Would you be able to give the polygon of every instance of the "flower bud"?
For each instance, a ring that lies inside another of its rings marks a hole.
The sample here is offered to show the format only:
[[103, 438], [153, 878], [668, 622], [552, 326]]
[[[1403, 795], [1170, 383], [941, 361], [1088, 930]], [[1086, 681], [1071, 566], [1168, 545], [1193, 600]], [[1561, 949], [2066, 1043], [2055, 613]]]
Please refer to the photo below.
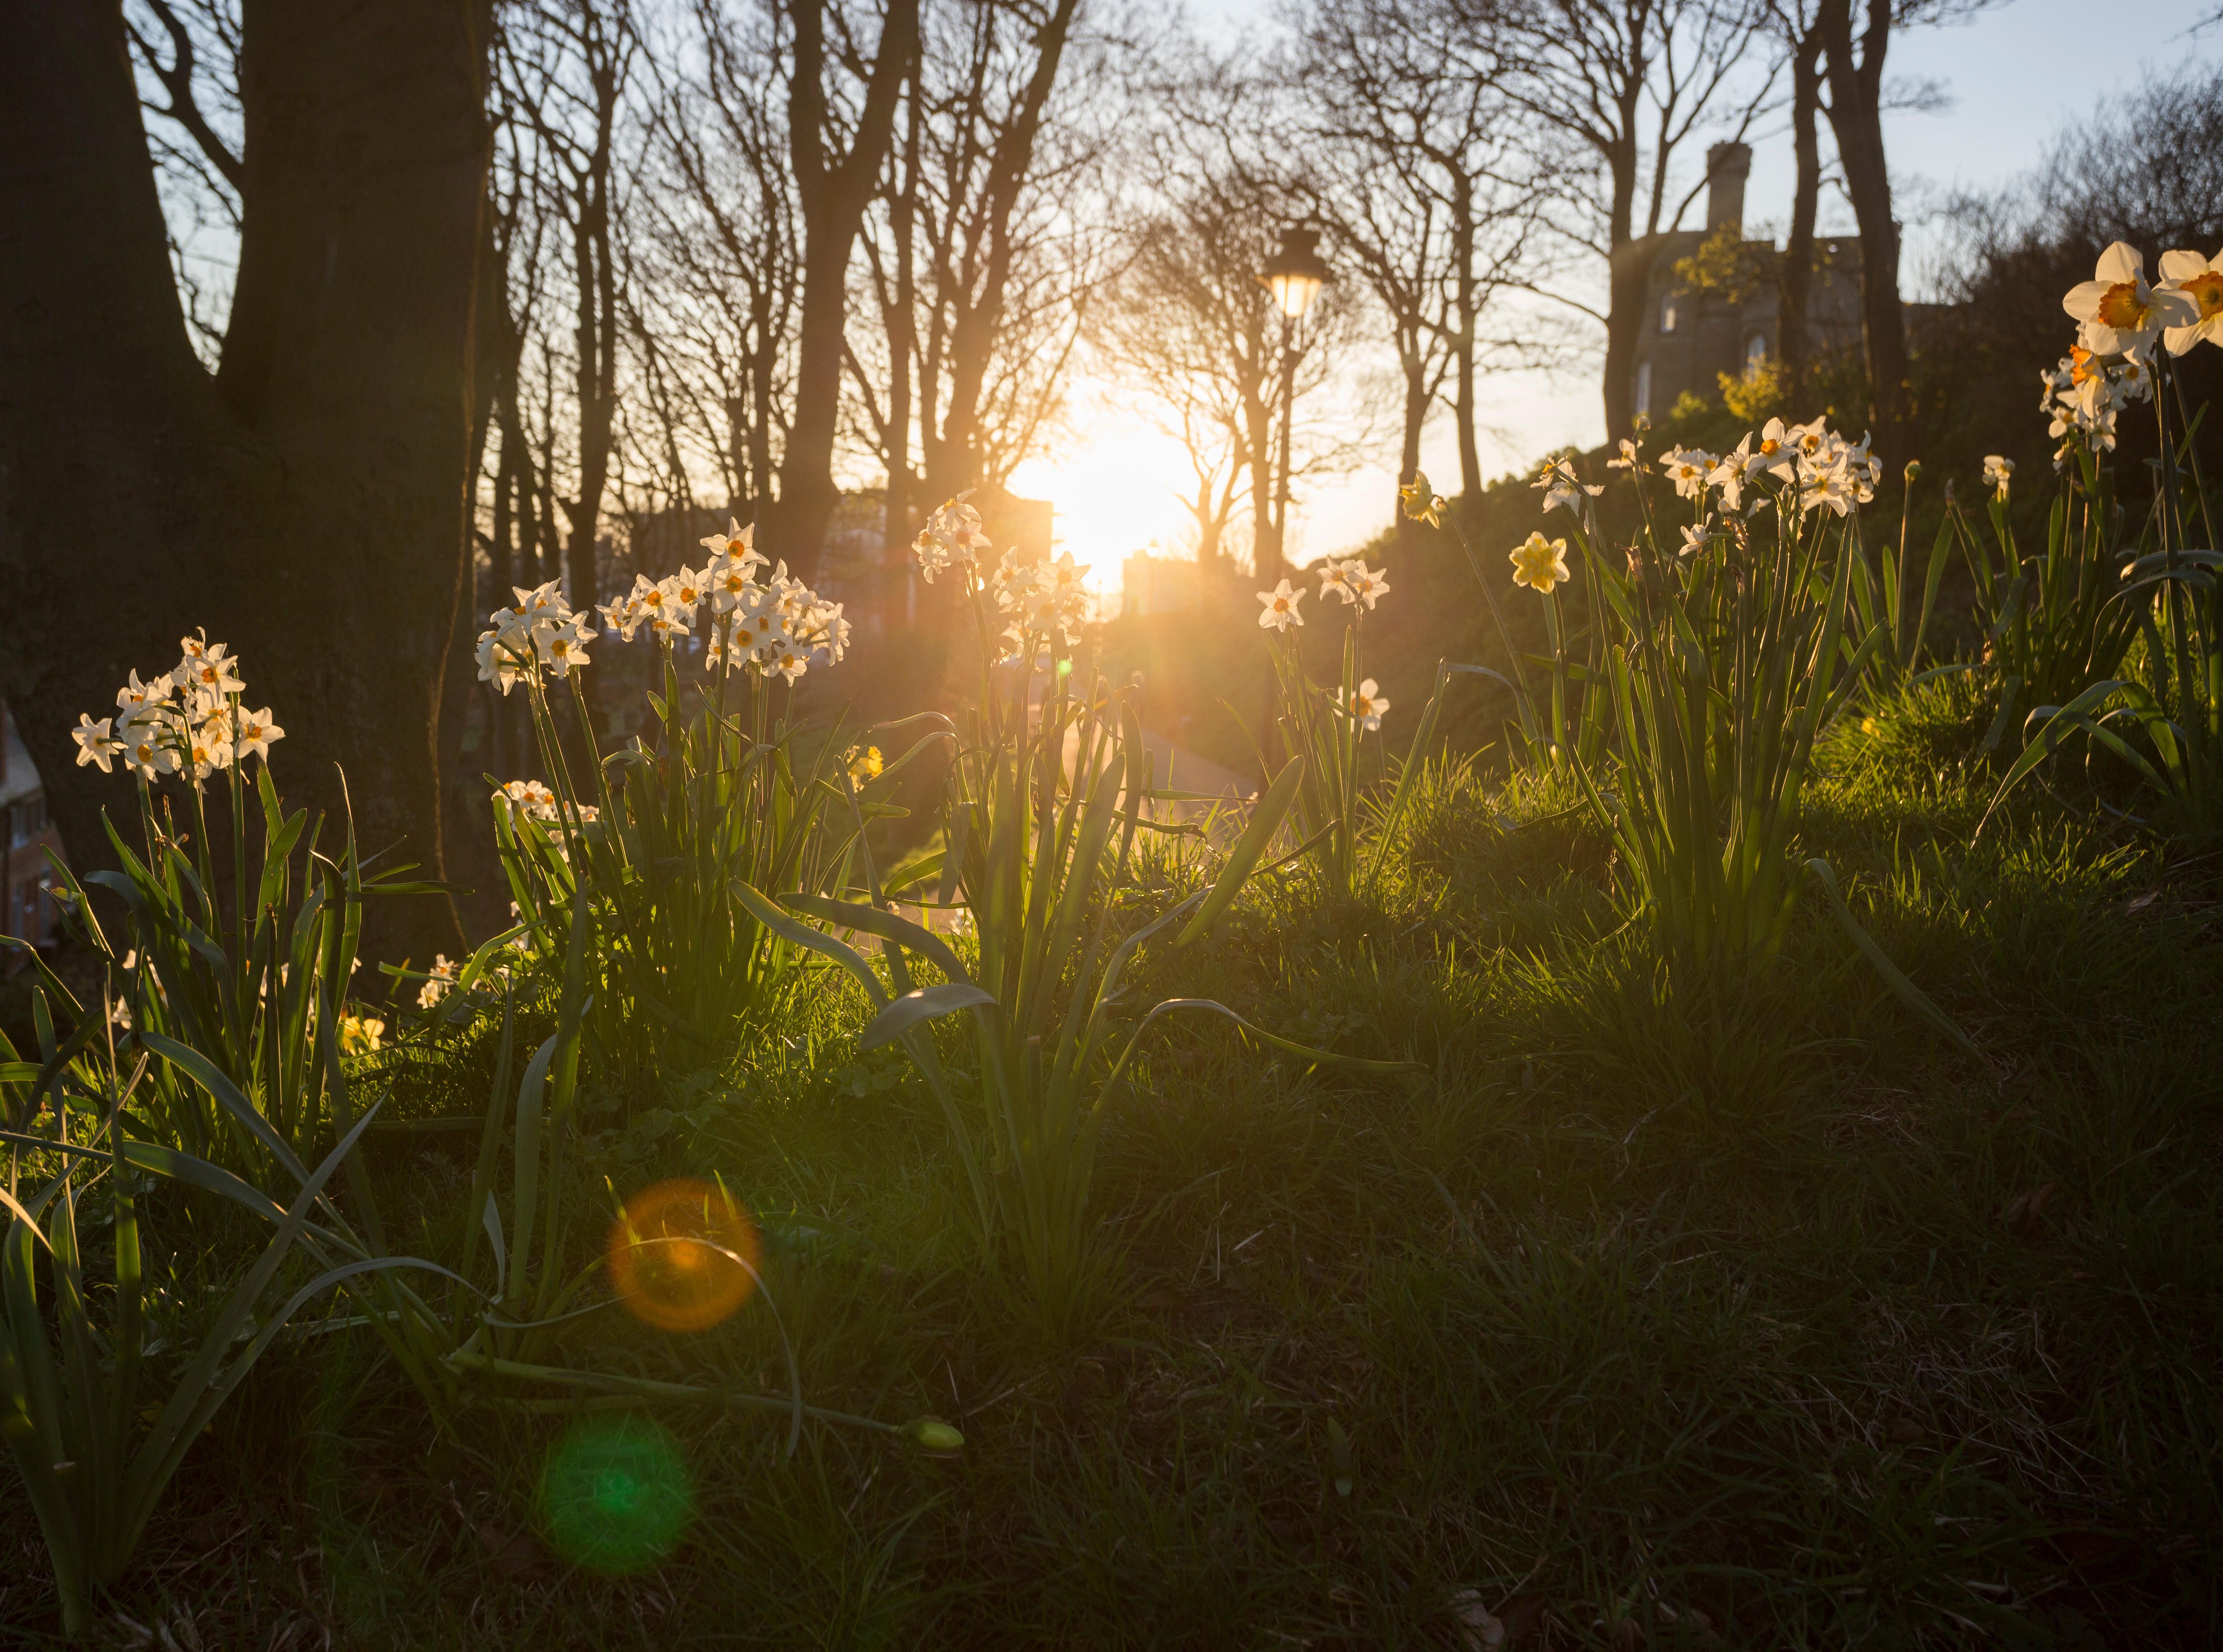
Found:
[[1922, 467], [1920, 460], [1909, 460], [1905, 468], [1905, 479], [1907, 483], [1911, 484], [1918, 479], [1921, 472]]
[[953, 1426], [931, 1415], [912, 1420], [904, 1430], [924, 1450], [941, 1454], [954, 1454], [962, 1448], [965, 1441], [961, 1432]]

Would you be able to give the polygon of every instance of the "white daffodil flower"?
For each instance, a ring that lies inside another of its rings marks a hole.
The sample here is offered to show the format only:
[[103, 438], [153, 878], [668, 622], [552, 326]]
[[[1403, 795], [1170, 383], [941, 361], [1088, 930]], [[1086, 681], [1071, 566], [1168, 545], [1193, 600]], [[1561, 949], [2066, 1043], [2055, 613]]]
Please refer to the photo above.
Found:
[[589, 663], [585, 645], [599, 634], [585, 627], [584, 616], [570, 615], [557, 625], [535, 628], [535, 638], [542, 662], [554, 676], [565, 679], [575, 667], [583, 667]]
[[750, 568], [765, 566], [768, 559], [753, 550], [753, 524], [744, 528], [736, 518], [729, 517], [730, 530], [724, 535], [713, 534], [700, 540], [699, 544], [713, 552], [709, 568], [721, 571], [725, 563], [737, 564], [745, 580]]
[[129, 673], [126, 685], [117, 693], [116, 704], [128, 719], [133, 714], [165, 699], [171, 692], [173, 685], [172, 677], [166, 674], [142, 684], [135, 668]]
[[1362, 558], [1352, 558], [1346, 565], [1345, 588], [1350, 594], [1347, 600], [1363, 606], [1370, 612], [1382, 596], [1387, 594], [1390, 588], [1386, 569], [1368, 569]]
[[1987, 455], [1983, 462], [1983, 478], [1986, 483], [1993, 487], [1999, 497], [2004, 499], [2008, 496], [2011, 479], [2016, 465], [2012, 460], [1999, 455]]
[[88, 714], [80, 713], [79, 724], [71, 733], [79, 748], [77, 765], [97, 764], [104, 774], [112, 773], [112, 760], [122, 746], [111, 733], [113, 719], [91, 719]]
[[2118, 355], [2139, 345], [2151, 344], [2164, 330], [2196, 326], [2201, 319], [2200, 305], [2189, 294], [2169, 286], [2155, 288], [2147, 282], [2141, 254], [2126, 242], [2116, 242], [2097, 261], [2094, 279], [2074, 287], [2062, 299], [2063, 311], [2080, 323], [2080, 343], [2101, 355]]
[[275, 723], [269, 707], [255, 712], [242, 711], [240, 717], [236, 738], [236, 749], [241, 758], [256, 755], [268, 763], [270, 744], [285, 737], [285, 731]]
[[970, 489], [935, 509], [913, 543], [913, 552], [922, 572], [930, 585], [936, 573], [954, 568], [977, 570], [980, 556], [992, 549], [978, 511], [967, 503]]
[[1369, 677], [1359, 684], [1346, 701], [1339, 694], [1334, 702], [1334, 709], [1340, 714], [1357, 722], [1362, 731], [1370, 732], [1379, 731], [1383, 715], [1389, 707], [1390, 700], [1377, 694], [1377, 681]]
[[1569, 460], [1559, 459], [1546, 463], [1532, 487], [1546, 491], [1541, 509], [1546, 514], [1555, 507], [1564, 507], [1577, 512], [1583, 496], [1596, 498], [1603, 493], [1603, 487], [1581, 484]]
[[2182, 295], [2195, 307], [2197, 318], [2168, 326], [2163, 330], [2163, 342], [2172, 355], [2183, 355], [2203, 339], [2223, 348], [2223, 251], [2210, 260], [2193, 250], [2174, 250], [2163, 253], [2158, 266], [2168, 289]]
[[1703, 449], [1677, 448], [1662, 455], [1657, 462], [1658, 467], [1672, 482], [1678, 496], [1694, 500], [1702, 499], [1707, 486], [1707, 478], [1720, 462], [1717, 456]]
[[1285, 634], [1293, 625], [1301, 626], [1304, 622], [1298, 607], [1305, 593], [1293, 588], [1288, 580], [1283, 578], [1273, 591], [1256, 593], [1263, 607], [1258, 621], [1261, 627]]

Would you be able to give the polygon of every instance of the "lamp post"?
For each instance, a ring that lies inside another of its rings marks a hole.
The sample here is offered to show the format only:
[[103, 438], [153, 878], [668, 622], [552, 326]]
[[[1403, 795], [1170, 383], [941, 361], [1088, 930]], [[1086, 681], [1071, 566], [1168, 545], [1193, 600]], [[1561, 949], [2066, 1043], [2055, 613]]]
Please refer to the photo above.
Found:
[[1300, 318], [1333, 275], [1318, 253], [1319, 229], [1294, 224], [1282, 230], [1279, 248], [1256, 278], [1269, 292], [1282, 316], [1280, 449], [1277, 457], [1274, 521], [1260, 524], [1260, 550], [1268, 554], [1259, 559], [1258, 577], [1263, 581], [1283, 577], [1286, 529], [1290, 502], [1295, 336]]

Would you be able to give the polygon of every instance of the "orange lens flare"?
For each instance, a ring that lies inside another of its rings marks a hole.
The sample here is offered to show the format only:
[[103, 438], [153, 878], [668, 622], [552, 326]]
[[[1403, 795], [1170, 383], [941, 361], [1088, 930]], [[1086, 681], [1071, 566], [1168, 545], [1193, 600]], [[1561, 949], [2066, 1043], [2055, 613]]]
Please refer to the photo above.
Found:
[[757, 1232], [746, 1212], [721, 1188], [702, 1179], [682, 1178], [658, 1184], [633, 1197], [610, 1229], [608, 1265], [614, 1288], [630, 1312], [647, 1324], [671, 1332], [702, 1330], [727, 1318], [741, 1306], [753, 1289], [761, 1255]]

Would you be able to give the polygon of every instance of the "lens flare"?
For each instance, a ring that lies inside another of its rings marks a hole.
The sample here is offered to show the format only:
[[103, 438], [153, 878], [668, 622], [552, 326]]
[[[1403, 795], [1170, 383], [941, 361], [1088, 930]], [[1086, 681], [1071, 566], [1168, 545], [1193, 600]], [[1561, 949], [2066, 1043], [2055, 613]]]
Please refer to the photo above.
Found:
[[612, 1227], [608, 1241], [608, 1266], [612, 1285], [630, 1312], [649, 1325], [671, 1331], [697, 1331], [718, 1323], [737, 1310], [753, 1291], [760, 1256], [757, 1231], [746, 1213], [722, 1188], [700, 1179], [683, 1178], [658, 1184], [633, 1197]]
[[542, 1518], [551, 1548], [574, 1563], [606, 1574], [633, 1572], [664, 1559], [675, 1549], [694, 1513], [691, 1480], [672, 1437], [653, 1422], [634, 1415], [583, 1418], [560, 1440], [544, 1466], [538, 1492]]

